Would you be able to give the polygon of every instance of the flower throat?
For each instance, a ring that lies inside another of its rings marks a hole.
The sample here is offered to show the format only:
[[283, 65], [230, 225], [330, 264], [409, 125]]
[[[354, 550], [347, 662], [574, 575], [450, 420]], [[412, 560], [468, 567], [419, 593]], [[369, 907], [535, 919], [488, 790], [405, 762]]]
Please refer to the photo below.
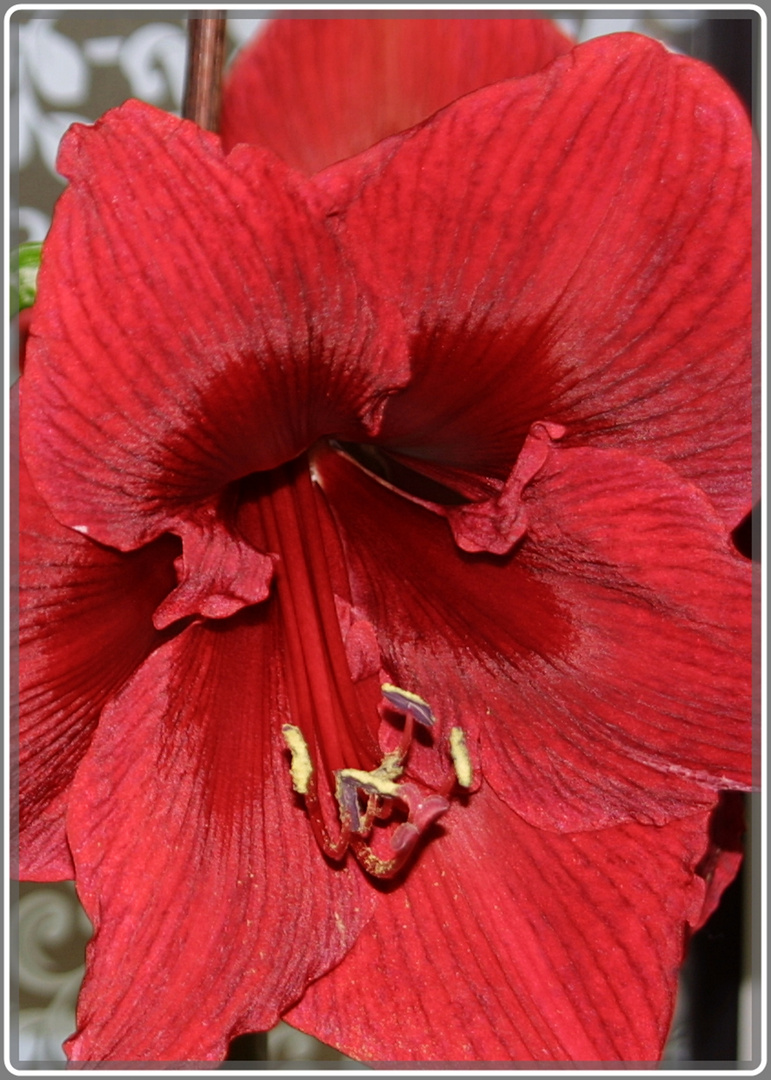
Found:
[[289, 713], [298, 723], [285, 723], [281, 729], [289, 754], [287, 779], [302, 799], [320, 851], [337, 863], [344, 859], [349, 849], [366, 872], [377, 878], [391, 878], [403, 868], [432, 824], [449, 809], [452, 791], [472, 788], [473, 772], [462, 728], [454, 727], [436, 751], [446, 756], [445, 780], [433, 789], [406, 777], [410, 750], [418, 728], [429, 733], [437, 724], [429, 704], [413, 692], [385, 682], [380, 688], [385, 703], [405, 718], [398, 746], [385, 753], [374, 743], [348, 663], [324, 538], [325, 533], [307, 457], [274, 472], [270, 488], [259, 501], [267, 549], [280, 557], [275, 578], [276, 597], [281, 609], [288, 680]]

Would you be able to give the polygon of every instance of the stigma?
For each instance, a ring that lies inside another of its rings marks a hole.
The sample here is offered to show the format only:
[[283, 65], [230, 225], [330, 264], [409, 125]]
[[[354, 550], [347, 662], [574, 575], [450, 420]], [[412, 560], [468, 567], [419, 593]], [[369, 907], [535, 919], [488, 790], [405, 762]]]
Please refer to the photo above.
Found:
[[437, 721], [427, 701], [412, 692], [385, 682], [381, 687], [382, 696], [390, 706], [404, 715], [405, 723], [399, 746], [385, 754], [376, 769], [341, 768], [334, 772], [334, 797], [338, 820], [333, 831], [323, 813], [318, 788], [318, 778], [311, 753], [300, 726], [289, 724], [282, 725], [283, 738], [290, 753], [290, 774], [294, 791], [303, 798], [315, 837], [322, 852], [333, 861], [341, 861], [350, 850], [366, 873], [377, 878], [393, 878], [408, 863], [428, 830], [449, 808], [454, 788], [469, 790], [473, 784], [473, 770], [463, 728], [451, 727], [444, 751], [447, 760], [445, 780], [436, 790], [403, 778], [416, 724], [432, 729]]

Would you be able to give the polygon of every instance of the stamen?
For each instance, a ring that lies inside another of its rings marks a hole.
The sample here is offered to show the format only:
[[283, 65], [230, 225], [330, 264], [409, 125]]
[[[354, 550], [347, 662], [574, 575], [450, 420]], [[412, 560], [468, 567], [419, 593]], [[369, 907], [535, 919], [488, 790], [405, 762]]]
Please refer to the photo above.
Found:
[[415, 784], [407, 783], [399, 786], [398, 798], [408, 806], [409, 814], [408, 820], [399, 824], [390, 837], [391, 857], [386, 859], [377, 854], [361, 837], [351, 836], [351, 845], [358, 860], [365, 870], [375, 876], [383, 878], [393, 877], [405, 864], [413, 853], [422, 834], [443, 814], [449, 809], [449, 801], [438, 794], [423, 795]]
[[[336, 775], [336, 796], [339, 806], [341, 822], [350, 828], [351, 832], [366, 835], [370, 832], [375, 816], [384, 816], [381, 798], [390, 799], [399, 797], [399, 787], [383, 774], [381, 765], [378, 769], [370, 772], [353, 769], [337, 770]], [[360, 817], [359, 791], [369, 796], [364, 817]]]
[[[340, 861], [349, 847], [365, 871], [377, 877], [388, 878], [398, 873], [412, 855], [421, 837], [450, 806], [450, 796], [454, 785], [470, 790], [473, 782], [473, 771], [463, 728], [451, 727], [448, 739], [454, 774], [450, 771], [439, 790], [427, 791], [412, 781], [398, 782], [403, 773], [416, 720], [426, 726], [434, 725], [435, 719], [428, 703], [417, 695], [388, 683], [380, 688], [387, 701], [405, 714], [405, 727], [399, 747], [386, 753], [375, 770], [345, 768], [335, 770], [335, 794], [340, 824], [339, 836], [334, 841], [327, 831], [318, 796], [316, 776], [307, 743], [299, 727], [289, 724], [282, 725], [282, 732], [291, 756], [290, 768], [294, 790], [303, 796], [314, 833], [321, 848], [330, 858]], [[393, 813], [395, 800], [407, 810], [407, 820], [394, 822], [394, 828], [373, 831], [376, 819], [387, 820]], [[382, 853], [375, 850], [369, 840], [375, 835], [388, 846]]]
[[354, 781], [355, 785], [367, 793], [393, 798], [399, 796], [400, 786], [383, 776], [378, 775], [380, 769], [370, 772], [353, 769], [337, 770], [336, 776], [343, 782], [349, 779]]
[[382, 775], [389, 779], [394, 780], [403, 774], [403, 768], [402, 764], [405, 756], [399, 749], [386, 753], [376, 771], [378, 775]]
[[457, 781], [460, 786], [467, 789], [471, 787], [473, 782], [473, 771], [470, 757], [463, 729], [459, 727], [452, 727], [449, 734], [450, 751]]
[[363, 821], [360, 814], [359, 788], [357, 783], [348, 781], [338, 773], [336, 779], [336, 796], [339, 808], [340, 820], [354, 833], [364, 833], [368, 831], [365, 827], [370, 808], [370, 804], [372, 800], [368, 800], [367, 810]]
[[381, 685], [381, 692], [388, 702], [398, 710], [411, 716], [421, 724], [429, 728], [434, 725], [435, 719], [429, 704], [418, 695], [390, 684], [386, 683]]
[[311, 778], [314, 770], [307, 744], [301, 731], [297, 726], [285, 723], [282, 727], [282, 733], [287, 746], [291, 753], [291, 760], [290, 771], [294, 790], [299, 794], [307, 795]]

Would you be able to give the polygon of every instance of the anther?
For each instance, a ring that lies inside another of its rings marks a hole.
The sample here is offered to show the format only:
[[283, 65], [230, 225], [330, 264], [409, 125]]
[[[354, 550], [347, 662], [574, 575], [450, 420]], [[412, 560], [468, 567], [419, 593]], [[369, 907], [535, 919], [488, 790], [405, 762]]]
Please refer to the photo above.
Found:
[[463, 729], [459, 727], [452, 727], [449, 734], [450, 752], [457, 781], [460, 786], [467, 789], [471, 787], [473, 782], [473, 771], [470, 757]]
[[[375, 816], [385, 816], [382, 812], [381, 799], [399, 798], [400, 787], [382, 773], [382, 764], [377, 770], [370, 772], [353, 769], [337, 770], [336, 775], [336, 796], [338, 803], [341, 821], [353, 833], [367, 835], [371, 829]], [[359, 801], [359, 791], [368, 796], [366, 810], [362, 818]]]
[[307, 795], [311, 778], [313, 774], [313, 766], [307, 744], [301, 731], [297, 726], [285, 723], [282, 727], [282, 733], [287, 746], [291, 754], [291, 760], [290, 771], [294, 790], [299, 794]]
[[400, 787], [387, 777], [379, 775], [380, 769], [369, 772], [353, 769], [337, 770], [336, 774], [343, 782], [350, 780], [354, 782], [355, 786], [369, 794], [373, 794], [391, 798], [399, 796]]
[[429, 728], [433, 726], [435, 721], [430, 705], [418, 695], [395, 686], [389, 683], [381, 684], [381, 692], [388, 702], [401, 712], [410, 715], [421, 724]]

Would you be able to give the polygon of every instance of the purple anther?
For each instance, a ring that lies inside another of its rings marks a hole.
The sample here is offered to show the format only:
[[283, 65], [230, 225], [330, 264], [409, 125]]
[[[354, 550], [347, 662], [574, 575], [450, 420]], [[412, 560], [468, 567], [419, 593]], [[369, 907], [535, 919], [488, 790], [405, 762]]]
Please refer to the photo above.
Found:
[[360, 814], [359, 795], [358, 797], [359, 785], [352, 777], [338, 776], [338, 799], [342, 813], [348, 817], [348, 826], [352, 832], [359, 832], [362, 824]]
[[381, 689], [383, 696], [394, 708], [403, 713], [411, 715], [417, 722], [429, 728], [433, 726], [435, 721], [430, 705], [417, 695], [389, 684], [382, 684]]

